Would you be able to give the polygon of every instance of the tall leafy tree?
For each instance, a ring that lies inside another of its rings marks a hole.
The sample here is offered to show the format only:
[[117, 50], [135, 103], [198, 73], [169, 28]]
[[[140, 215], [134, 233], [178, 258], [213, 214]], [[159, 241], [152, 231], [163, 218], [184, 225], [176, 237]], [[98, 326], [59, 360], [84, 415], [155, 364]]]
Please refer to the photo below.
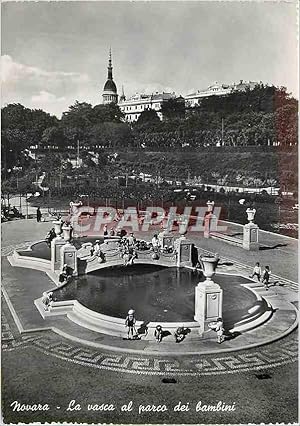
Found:
[[183, 97], [179, 97], [172, 99], [172, 98], [168, 100], [163, 102], [161, 107], [161, 111], [164, 120], [172, 120], [180, 118], [181, 119], [185, 117], [185, 102]]

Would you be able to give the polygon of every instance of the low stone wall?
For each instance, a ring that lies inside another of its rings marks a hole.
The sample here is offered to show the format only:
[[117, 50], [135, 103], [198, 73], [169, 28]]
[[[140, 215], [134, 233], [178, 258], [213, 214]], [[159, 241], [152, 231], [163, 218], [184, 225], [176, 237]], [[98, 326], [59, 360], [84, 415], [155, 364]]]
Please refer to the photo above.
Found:
[[45, 259], [27, 256], [21, 255], [15, 250], [12, 255], [13, 256], [8, 256], [8, 260], [12, 266], [22, 267], [24, 268], [35, 269], [40, 271], [47, 272], [51, 271], [51, 263], [50, 261]]

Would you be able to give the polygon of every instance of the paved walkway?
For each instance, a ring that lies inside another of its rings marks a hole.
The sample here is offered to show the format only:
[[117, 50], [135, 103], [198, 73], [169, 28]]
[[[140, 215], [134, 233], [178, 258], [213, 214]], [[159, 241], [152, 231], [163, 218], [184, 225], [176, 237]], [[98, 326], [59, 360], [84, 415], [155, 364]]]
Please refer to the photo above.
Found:
[[[292, 334], [276, 343], [276, 348], [268, 346], [258, 349], [254, 348], [232, 353], [196, 353], [192, 355], [178, 356], [169, 353], [143, 354], [136, 355], [128, 350], [124, 352], [114, 353], [102, 348], [84, 346], [79, 342], [73, 341], [50, 331], [20, 334], [14, 324], [11, 313], [5, 303], [2, 312], [2, 349], [7, 352], [32, 348], [47, 355], [76, 364], [102, 370], [143, 375], [154, 375], [199, 376], [218, 375], [244, 372], [254, 370], [263, 370], [267, 368], [273, 368], [297, 361], [298, 351], [297, 334]], [[98, 337], [99, 342], [104, 336]]]

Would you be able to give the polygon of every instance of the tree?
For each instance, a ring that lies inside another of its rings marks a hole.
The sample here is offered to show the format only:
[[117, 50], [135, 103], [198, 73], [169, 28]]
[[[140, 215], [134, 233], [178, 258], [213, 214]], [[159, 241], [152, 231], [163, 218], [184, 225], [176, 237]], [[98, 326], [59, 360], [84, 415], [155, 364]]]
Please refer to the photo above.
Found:
[[125, 123], [108, 122], [104, 122], [91, 126], [89, 132], [89, 144], [91, 147], [95, 147], [99, 146], [105, 148], [111, 148], [115, 149], [131, 145], [132, 141], [132, 135], [129, 126]]
[[151, 109], [145, 109], [140, 115], [136, 123], [136, 126], [144, 126], [149, 124], [153, 125], [161, 123], [158, 115], [155, 110]]
[[166, 101], [163, 101], [161, 108], [161, 112], [164, 120], [172, 120], [180, 118], [181, 119], [185, 117], [185, 101], [183, 97], [179, 97], [172, 99], [172, 98]]
[[15, 132], [13, 138], [17, 143], [20, 136], [20, 134], [22, 139], [26, 140], [25, 147], [29, 147], [31, 145], [37, 145], [41, 139], [43, 131], [48, 127], [58, 125], [59, 120], [55, 117], [39, 109], [32, 110], [20, 104], [10, 104], [3, 108], [1, 112], [2, 122], [2, 130], [5, 132]]
[[97, 124], [107, 122], [113, 122], [120, 123], [124, 120], [125, 116], [124, 115], [120, 109], [117, 104], [111, 103], [110, 104], [102, 105], [104, 104], [97, 105], [93, 108], [92, 115], [92, 120], [93, 124]]
[[84, 144], [88, 143], [88, 134], [89, 128], [93, 121], [93, 112], [92, 105], [85, 102], [80, 103], [76, 100], [75, 104], [70, 106], [68, 111], [62, 113], [61, 124], [64, 131], [65, 135], [71, 144], [75, 147], [78, 140]]
[[32, 110], [20, 104], [10, 104], [1, 109], [2, 125], [2, 132], [1, 130], [2, 140], [1, 150], [2, 158], [2, 169], [5, 176], [8, 170], [19, 164], [26, 167], [30, 165], [30, 163], [27, 159], [28, 150], [31, 145], [38, 145], [44, 131], [47, 127], [57, 125], [59, 119], [41, 110]]
[[66, 138], [65, 136], [62, 128], [54, 126], [45, 129], [42, 136], [42, 144], [46, 147], [51, 147], [57, 148], [55, 147], [61, 148], [65, 146], [66, 142]]

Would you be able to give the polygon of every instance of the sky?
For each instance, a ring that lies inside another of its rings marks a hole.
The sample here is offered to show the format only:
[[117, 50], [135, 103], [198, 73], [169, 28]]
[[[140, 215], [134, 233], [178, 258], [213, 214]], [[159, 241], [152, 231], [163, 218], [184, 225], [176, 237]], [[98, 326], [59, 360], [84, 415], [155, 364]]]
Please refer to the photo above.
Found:
[[108, 1], [65, 2], [61, 1], [17, 2], [3, 2], [1, 7], [2, 19], [1, 31], [2, 45], [2, 105], [18, 102], [29, 108], [39, 108], [58, 116], [77, 100], [95, 105], [102, 102], [102, 92], [107, 76], [108, 53], [111, 46], [113, 59], [113, 76], [120, 95], [123, 85], [126, 97], [138, 93], [151, 93], [157, 91], [171, 91], [183, 96], [196, 90], [204, 89], [215, 82], [230, 83], [247, 80], [287, 87], [288, 91], [298, 98], [298, 58], [296, 2], [184, 1], [150, 1], [146, 2]]

